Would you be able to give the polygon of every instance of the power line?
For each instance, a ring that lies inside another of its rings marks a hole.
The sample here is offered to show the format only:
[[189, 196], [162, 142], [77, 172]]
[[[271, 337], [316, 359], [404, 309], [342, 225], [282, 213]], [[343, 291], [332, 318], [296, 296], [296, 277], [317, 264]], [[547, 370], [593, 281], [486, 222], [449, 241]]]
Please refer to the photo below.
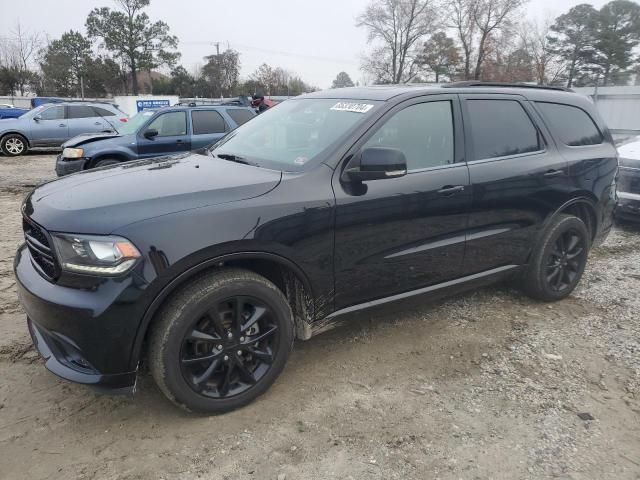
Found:
[[[308, 55], [262, 48], [239, 43], [236, 43], [235, 46], [247, 50], [252, 50], [264, 53], [268, 53], [290, 57], [294, 57], [308, 59], [333, 63], [337, 62], [357, 65], [359, 64], [356, 60], [343, 58]], [[181, 41], [180, 44], [190, 44], [211, 45], [211, 42], [203, 41]], [[219, 44], [214, 43], [217, 47]]]

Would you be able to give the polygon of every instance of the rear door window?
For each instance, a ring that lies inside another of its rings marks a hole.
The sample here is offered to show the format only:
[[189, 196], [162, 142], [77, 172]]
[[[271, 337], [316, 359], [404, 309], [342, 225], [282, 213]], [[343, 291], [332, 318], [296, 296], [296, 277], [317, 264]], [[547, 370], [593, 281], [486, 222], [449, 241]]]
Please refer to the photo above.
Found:
[[225, 122], [221, 115], [216, 110], [196, 110], [191, 112], [193, 131], [193, 135], [205, 134], [224, 133], [226, 130]]
[[591, 117], [583, 110], [577, 107], [564, 104], [536, 102], [544, 117], [549, 123], [553, 131], [560, 139], [565, 144], [569, 146], [578, 146], [597, 145], [603, 143], [603, 136]]
[[226, 112], [233, 120], [238, 126], [242, 125], [250, 120], [256, 116], [248, 110], [242, 109], [227, 109]]
[[538, 131], [521, 104], [517, 100], [495, 99], [471, 99], [466, 102], [473, 147], [473, 155], [472, 160], [478, 160], [509, 156], [534, 152], [542, 150], [542, 142]]
[[68, 109], [68, 118], [71, 119], [89, 118], [98, 116], [94, 111], [92, 107], [84, 105], [72, 105], [67, 107]]

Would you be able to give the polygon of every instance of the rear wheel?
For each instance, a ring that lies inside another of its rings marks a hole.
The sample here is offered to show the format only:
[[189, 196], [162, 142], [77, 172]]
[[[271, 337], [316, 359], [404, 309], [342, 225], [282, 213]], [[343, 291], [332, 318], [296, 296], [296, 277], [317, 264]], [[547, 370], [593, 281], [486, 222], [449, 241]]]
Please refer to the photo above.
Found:
[[10, 134], [3, 137], [0, 143], [0, 148], [5, 155], [10, 156], [18, 156], [23, 154], [27, 152], [28, 146], [26, 139], [22, 136], [18, 134]]
[[583, 221], [576, 217], [563, 214], [554, 219], [545, 232], [539, 244], [534, 251], [528, 268], [524, 277], [523, 287], [528, 294], [534, 298], [545, 301], [555, 301], [565, 298], [575, 289], [581, 278], [586, 265], [590, 243], [589, 231]]
[[149, 355], [150, 369], [158, 385], [168, 398], [186, 410], [208, 413], [221, 413], [247, 404], [266, 391], [283, 369], [290, 352], [294, 336], [292, 316], [288, 302], [278, 288], [264, 278], [252, 272], [240, 270], [223, 270], [202, 276], [188, 285], [175, 295], [163, 309], [151, 335]]

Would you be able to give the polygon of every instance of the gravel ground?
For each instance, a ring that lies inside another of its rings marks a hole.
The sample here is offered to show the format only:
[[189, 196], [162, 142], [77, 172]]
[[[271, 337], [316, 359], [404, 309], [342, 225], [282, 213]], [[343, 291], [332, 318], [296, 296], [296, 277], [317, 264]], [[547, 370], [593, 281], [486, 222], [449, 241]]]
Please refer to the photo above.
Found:
[[267, 394], [246, 408], [223, 416], [203, 417], [184, 414], [165, 401], [148, 376], [143, 376], [136, 398], [98, 396], [87, 388], [65, 382], [46, 372], [30, 344], [11, 269], [14, 252], [21, 240], [19, 204], [31, 186], [53, 177], [53, 155], [32, 155], [14, 159], [0, 158], [0, 407], [0, 478], [15, 479], [73, 478], [88, 479], [426, 479], [640, 479], [640, 295], [640, 230], [629, 227], [615, 229], [605, 245], [592, 252], [584, 280], [570, 299], [551, 305], [534, 302], [506, 286], [493, 287], [431, 305], [408, 305], [363, 313], [342, 327], [296, 345], [287, 369]]

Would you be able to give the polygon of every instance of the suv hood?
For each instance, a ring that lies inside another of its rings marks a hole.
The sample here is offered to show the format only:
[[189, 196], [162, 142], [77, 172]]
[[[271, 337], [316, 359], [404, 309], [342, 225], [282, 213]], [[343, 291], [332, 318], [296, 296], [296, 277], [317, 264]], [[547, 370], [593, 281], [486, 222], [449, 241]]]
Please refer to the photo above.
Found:
[[23, 206], [23, 212], [48, 230], [60, 232], [106, 234], [128, 224], [158, 216], [211, 205], [234, 202], [263, 195], [276, 187], [280, 181], [283, 173], [215, 158], [208, 154], [187, 153], [178, 156], [153, 158], [95, 169], [61, 178], [38, 187], [30, 194]]
[[62, 148], [71, 147], [75, 147], [96, 141], [118, 137], [122, 136], [115, 132], [103, 132], [101, 133], [87, 133], [78, 135], [66, 141], [62, 146]]

